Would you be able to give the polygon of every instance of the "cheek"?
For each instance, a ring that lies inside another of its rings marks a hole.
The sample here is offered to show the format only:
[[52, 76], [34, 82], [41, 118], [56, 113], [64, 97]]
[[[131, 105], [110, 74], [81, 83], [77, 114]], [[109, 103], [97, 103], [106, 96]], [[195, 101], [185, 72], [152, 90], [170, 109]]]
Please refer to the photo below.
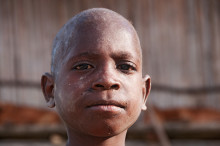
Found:
[[129, 97], [134, 103], [132, 104], [140, 104], [140, 102], [141, 102], [143, 98], [142, 83], [142, 79], [140, 78], [132, 78], [129, 80], [127, 80], [126, 87], [125, 95], [129, 93], [128, 99]]
[[141, 111], [142, 106], [143, 102], [142, 83], [141, 85], [142, 81], [141, 83], [142, 80], [133, 79], [133, 80], [129, 82], [132, 83], [132, 82], [135, 84], [128, 84], [128, 87], [125, 92], [126, 92], [125, 94], [128, 99], [128, 105], [129, 103], [128, 108], [129, 106], [128, 112], [128, 116], [130, 117], [134, 117], [132, 118], [137, 119]]
[[89, 88], [91, 83], [91, 79], [90, 79], [86, 76], [77, 76], [73, 73], [69, 73], [68, 75], [64, 75], [64, 77], [62, 77], [62, 79], [57, 82], [56, 95], [55, 93], [56, 97], [55, 100], [57, 109], [61, 116], [66, 116], [76, 114], [76, 115], [73, 116], [77, 116], [77, 112], [78, 113], [81, 113], [82, 108], [84, 105], [83, 101], [84, 102], [86, 100], [84, 95]]
[[78, 102], [80, 101], [79, 100], [78, 96], [75, 95], [78, 95], [73, 93], [75, 92], [69, 89], [74, 88], [72, 85], [70, 88], [66, 87], [65, 89], [61, 91], [59, 90], [57, 91], [57, 95], [55, 99], [56, 109], [60, 117], [67, 126], [70, 127], [76, 128], [72, 126], [74, 125], [78, 125], [77, 121], [75, 120], [79, 119], [82, 112], [78, 106], [82, 104]]
[[64, 118], [68, 116], [69, 115], [73, 115], [73, 114], [78, 112], [79, 108], [76, 106], [81, 105], [79, 98], [80, 100], [81, 91], [83, 87], [79, 86], [76, 82], [71, 82], [73, 81], [69, 80], [66, 82], [60, 82], [60, 84], [58, 84], [56, 89], [55, 90], [55, 102], [57, 110], [62, 118]]
[[130, 106], [129, 104], [130, 109], [129, 113], [132, 114], [139, 114], [141, 110], [142, 104], [143, 102], [141, 94], [132, 94], [131, 98], [129, 101]]

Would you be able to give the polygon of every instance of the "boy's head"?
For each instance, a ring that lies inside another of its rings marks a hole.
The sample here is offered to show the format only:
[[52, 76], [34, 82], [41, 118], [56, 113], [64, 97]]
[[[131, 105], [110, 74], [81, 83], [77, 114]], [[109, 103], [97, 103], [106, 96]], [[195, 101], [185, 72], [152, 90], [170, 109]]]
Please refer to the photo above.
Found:
[[84, 11], [80, 13], [67, 22], [59, 32], [54, 41], [52, 55], [51, 74], [47, 73], [42, 76], [41, 84], [46, 101], [49, 107], [56, 107], [59, 114], [66, 126], [68, 131], [68, 135], [86, 135], [102, 137], [109, 137], [123, 133], [126, 133], [127, 129], [136, 121], [142, 109], [146, 109], [145, 103], [150, 90], [150, 80], [149, 76], [142, 77], [142, 56], [140, 43], [136, 32], [132, 25], [122, 16], [110, 10], [101, 8], [97, 8]]

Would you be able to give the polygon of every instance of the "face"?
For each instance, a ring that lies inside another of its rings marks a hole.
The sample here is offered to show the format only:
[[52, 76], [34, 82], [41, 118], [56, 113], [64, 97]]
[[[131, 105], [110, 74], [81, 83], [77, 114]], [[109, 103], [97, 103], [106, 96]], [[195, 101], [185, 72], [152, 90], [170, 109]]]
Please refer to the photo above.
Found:
[[120, 29], [116, 31], [113, 29], [105, 29], [103, 28], [101, 32], [97, 31], [92, 31], [77, 33], [77, 38], [73, 39], [70, 51], [59, 67], [59, 72], [56, 76], [54, 88], [54, 98], [56, 107], [59, 114], [65, 123], [68, 130], [77, 133], [88, 135], [104, 137], [116, 135], [126, 130], [136, 121], [145, 102], [146, 89], [144, 80], [142, 78], [142, 67], [140, 53], [140, 47], [134, 38], [133, 34], [125, 29]]

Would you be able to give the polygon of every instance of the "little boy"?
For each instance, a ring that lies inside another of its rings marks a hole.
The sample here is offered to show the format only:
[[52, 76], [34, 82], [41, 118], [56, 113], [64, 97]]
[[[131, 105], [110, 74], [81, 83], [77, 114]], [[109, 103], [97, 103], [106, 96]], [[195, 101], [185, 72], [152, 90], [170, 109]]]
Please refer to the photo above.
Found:
[[42, 75], [41, 84], [46, 101], [49, 107], [56, 107], [59, 115], [65, 124], [68, 136], [67, 146], [125, 146], [125, 141], [126, 133], [128, 129], [137, 119], [141, 111], [146, 109], [145, 103], [150, 90], [150, 77], [147, 75], [142, 79], [142, 56], [140, 42], [134, 27], [122, 16], [110, 10], [102, 8], [95, 8], [81, 12], [67, 22], [57, 34], [53, 44], [51, 69], [51, 73], [46, 73]]

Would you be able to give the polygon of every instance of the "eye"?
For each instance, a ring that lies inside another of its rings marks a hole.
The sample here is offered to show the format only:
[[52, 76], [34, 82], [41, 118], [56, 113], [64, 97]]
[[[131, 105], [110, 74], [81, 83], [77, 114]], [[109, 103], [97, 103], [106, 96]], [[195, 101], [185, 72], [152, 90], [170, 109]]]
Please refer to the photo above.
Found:
[[133, 65], [129, 63], [124, 63], [126, 64], [121, 64], [117, 66], [117, 68], [123, 71], [127, 72], [132, 71], [136, 71], [136, 67]]
[[85, 70], [89, 69], [94, 68], [92, 65], [85, 63], [81, 64], [80, 64], [73, 67], [73, 70]]

